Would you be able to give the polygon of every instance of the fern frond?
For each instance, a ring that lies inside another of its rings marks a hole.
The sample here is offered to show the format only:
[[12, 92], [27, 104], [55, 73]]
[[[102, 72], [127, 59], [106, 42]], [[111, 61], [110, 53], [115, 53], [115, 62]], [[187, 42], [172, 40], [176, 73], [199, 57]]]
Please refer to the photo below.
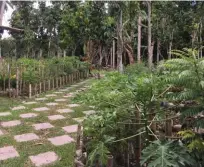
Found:
[[185, 117], [192, 117], [197, 115], [203, 111], [204, 107], [202, 106], [190, 106], [187, 108], [183, 108], [181, 112], [182, 112], [182, 116]]

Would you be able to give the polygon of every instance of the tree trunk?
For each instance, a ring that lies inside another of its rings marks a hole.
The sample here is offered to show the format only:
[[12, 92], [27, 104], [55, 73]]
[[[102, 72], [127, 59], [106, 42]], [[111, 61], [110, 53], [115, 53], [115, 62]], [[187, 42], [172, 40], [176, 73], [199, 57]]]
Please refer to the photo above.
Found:
[[112, 66], [114, 70], [115, 67], [115, 39], [113, 39], [113, 63]]
[[123, 46], [122, 31], [122, 25], [123, 27], [122, 22], [122, 10], [121, 8], [118, 21], [117, 30], [117, 38], [118, 36], [117, 43], [117, 67], [119, 72], [122, 73], [123, 71], [122, 56], [123, 50]]
[[199, 57], [202, 58], [202, 19], [200, 25], [200, 30], [199, 34], [200, 38], [199, 36], [200, 44], [200, 48], [199, 51], [200, 49], [199, 53]]
[[43, 57], [42, 56], [42, 49], [40, 47], [39, 58]]
[[157, 39], [157, 65], [159, 61], [160, 51], [160, 42], [158, 38]]
[[101, 68], [103, 56], [102, 53], [102, 47], [100, 43], [99, 46], [99, 63], [98, 63]]
[[141, 17], [139, 14], [138, 21], [138, 39], [137, 52], [137, 58], [139, 64], [141, 61]]
[[172, 46], [172, 42], [171, 40], [169, 44], [168, 55], [168, 59], [171, 59], [171, 54]]
[[66, 57], [66, 50], [64, 48], [63, 53], [63, 57]]
[[126, 44], [125, 48], [127, 52], [129, 60], [129, 64], [134, 64], [134, 56], [132, 47], [128, 44]]
[[151, 42], [152, 38], [151, 25], [151, 1], [147, 1], [148, 11], [148, 65], [150, 69], [152, 67], [153, 59], [153, 53], [152, 50], [153, 52], [152, 44], [152, 40]]
[[50, 53], [51, 41], [51, 34], [49, 38], [48, 49], [48, 57], [50, 57]]

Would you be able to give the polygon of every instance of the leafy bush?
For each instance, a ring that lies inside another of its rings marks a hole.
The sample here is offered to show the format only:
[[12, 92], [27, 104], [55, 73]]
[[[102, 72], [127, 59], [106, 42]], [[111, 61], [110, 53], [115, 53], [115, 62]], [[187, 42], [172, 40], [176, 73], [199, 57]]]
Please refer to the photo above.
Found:
[[[197, 50], [185, 49], [182, 51], [173, 51], [172, 54], [175, 54], [179, 58], [169, 60], [162, 62], [155, 69], [150, 70], [142, 64], [138, 64], [127, 67], [124, 74], [116, 72], [108, 72], [103, 79], [94, 81], [89, 90], [85, 93], [78, 95], [74, 100], [84, 103], [95, 106], [98, 113], [89, 117], [84, 122], [84, 135], [93, 139], [88, 142], [89, 162], [93, 164], [97, 158], [103, 165], [107, 159], [107, 154], [112, 153], [117, 162], [115, 165], [127, 166], [126, 156], [135, 157], [130, 160], [136, 162], [136, 153], [139, 148], [143, 147], [141, 163], [145, 164], [149, 167], [169, 167], [173, 166], [178, 167], [184, 167], [202, 166], [204, 159], [203, 154], [198, 154], [203, 147], [203, 139], [194, 132], [188, 139], [188, 141], [183, 141], [185, 145], [180, 145], [179, 141], [170, 142], [159, 140], [160, 136], [155, 135], [156, 128], [160, 120], [164, 121], [168, 114], [174, 116], [177, 111], [181, 112], [181, 125], [187, 116], [193, 117], [194, 121], [187, 129], [196, 128], [203, 128], [204, 124], [203, 119], [198, 115], [203, 111], [204, 103], [203, 104], [204, 96], [203, 92], [204, 84], [204, 63], [203, 59], [197, 59]], [[168, 106], [160, 107], [164, 103], [172, 103], [176, 106], [180, 106], [180, 103], [184, 103], [183, 107], [178, 107], [168, 110]], [[140, 137], [144, 139], [142, 144], [138, 143]], [[193, 104], [185, 105], [188, 101]], [[134, 153], [131, 155], [130, 146]], [[184, 136], [186, 133], [179, 133]], [[110, 142], [105, 141], [108, 138]], [[102, 147], [105, 148], [103, 153]]]

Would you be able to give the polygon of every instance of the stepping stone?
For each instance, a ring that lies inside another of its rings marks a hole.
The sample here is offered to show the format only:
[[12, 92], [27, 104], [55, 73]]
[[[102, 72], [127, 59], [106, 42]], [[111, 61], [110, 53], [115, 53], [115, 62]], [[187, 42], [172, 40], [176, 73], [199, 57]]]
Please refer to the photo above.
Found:
[[70, 107], [79, 107], [81, 105], [77, 104], [70, 104], [66, 106]]
[[71, 85], [71, 87], [76, 87], [80, 85], [74, 84], [76, 85]]
[[68, 109], [58, 109], [57, 112], [62, 113], [68, 113], [75, 112], [73, 110], [66, 108]]
[[4, 134], [2, 130], [0, 130], [0, 136], [2, 136]]
[[47, 106], [54, 106], [58, 105], [58, 103], [46, 103]]
[[1, 126], [6, 127], [11, 127], [16, 126], [21, 124], [21, 121], [17, 120], [12, 120], [14, 121], [1, 122]]
[[39, 101], [44, 101], [48, 99], [46, 98], [37, 98], [34, 100]]
[[59, 90], [61, 92], [65, 92], [70, 90], [67, 89], [63, 89]]
[[32, 101], [30, 102], [24, 102], [23, 104], [29, 105], [32, 104], [36, 104], [38, 102]]
[[39, 124], [35, 124], [31, 125], [33, 126], [35, 130], [40, 130], [47, 129], [55, 127], [49, 123], [40, 123]]
[[62, 135], [64, 136], [59, 136], [52, 138], [48, 138], [48, 139], [53, 145], [58, 146], [66, 144], [73, 142], [74, 142], [74, 139], [67, 135]]
[[46, 153], [42, 153], [34, 156], [29, 156], [29, 158], [33, 164], [37, 167], [43, 166], [44, 165], [48, 165], [52, 163], [53, 163], [59, 159], [58, 155], [54, 152], [44, 152]]
[[64, 119], [66, 118], [62, 115], [52, 115], [47, 117], [49, 118], [47, 119], [52, 120], [59, 120]]
[[62, 94], [64, 92], [53, 92], [56, 94]]
[[8, 146], [0, 148], [0, 160], [5, 160], [10, 158], [19, 157], [19, 155], [15, 148], [12, 146]]
[[76, 95], [72, 93], [68, 93], [70, 94], [65, 94], [67, 95], [63, 96], [64, 98], [73, 97]]
[[27, 134], [18, 135], [14, 136], [14, 139], [18, 142], [23, 142], [35, 140], [39, 139], [39, 138], [36, 134], [32, 133], [25, 133]]
[[82, 121], [86, 118], [82, 117], [78, 117], [80, 118], [74, 118], [72, 119], [79, 123], [84, 122]]
[[90, 110], [86, 111], [84, 111], [82, 112], [86, 115], [91, 115], [96, 113], [96, 111], [94, 110]]
[[50, 109], [46, 107], [41, 107], [39, 108], [35, 108], [32, 110], [37, 111], [48, 111]]
[[63, 131], [64, 130], [68, 133], [73, 133], [77, 132], [78, 126], [79, 125], [71, 125], [69, 126], [63, 127]]
[[9, 112], [0, 112], [0, 116], [8, 116], [12, 114]]
[[49, 94], [44, 96], [48, 97], [54, 97], [58, 95], [55, 94]]
[[55, 99], [56, 102], [62, 102], [67, 101], [67, 99]]
[[18, 107], [13, 107], [12, 110], [20, 110], [25, 109], [25, 106], [16, 106]]
[[39, 115], [35, 113], [27, 113], [25, 114], [20, 114], [20, 117], [23, 118], [30, 118], [37, 117]]

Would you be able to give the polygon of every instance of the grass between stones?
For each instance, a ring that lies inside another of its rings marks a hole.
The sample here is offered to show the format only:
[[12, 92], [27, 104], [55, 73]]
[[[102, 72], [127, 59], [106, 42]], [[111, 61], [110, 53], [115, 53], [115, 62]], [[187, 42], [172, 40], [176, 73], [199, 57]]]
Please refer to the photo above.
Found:
[[[66, 98], [68, 101], [59, 102], [55, 102], [55, 99], [59, 99], [71, 92], [75, 92], [80, 88], [88, 84], [92, 81], [88, 79], [88, 81], [82, 84], [78, 84], [77, 86], [71, 87], [65, 92], [65, 91], [53, 97], [46, 97], [46, 94], [54, 94], [56, 90], [41, 94], [38, 98], [47, 98], [47, 100], [41, 101], [36, 101], [35, 98], [27, 100], [20, 100], [5, 98], [0, 97], [0, 112], [11, 112], [11, 115], [5, 116], [0, 116], [0, 123], [3, 122], [15, 120], [20, 120], [22, 124], [12, 127], [2, 127], [0, 124], [0, 130], [4, 133], [0, 137], [0, 148], [7, 146], [13, 146], [19, 154], [19, 157], [11, 158], [4, 160], [0, 161], [0, 167], [32, 167], [35, 165], [30, 161], [29, 156], [31, 156], [50, 151], [54, 152], [58, 155], [59, 159], [55, 162], [47, 166], [58, 167], [71, 167], [73, 166], [75, 151], [75, 143], [71, 143], [64, 145], [56, 146], [46, 139], [64, 135], [68, 135], [74, 139], [76, 139], [76, 134], [74, 133], [69, 134], [62, 128], [66, 126], [78, 124], [73, 118], [84, 117], [83, 111], [90, 110], [92, 109], [88, 106], [82, 105], [71, 108], [66, 105], [73, 103], [71, 97]], [[17, 142], [14, 138], [15, 135], [20, 135], [27, 133], [33, 133], [37, 135], [40, 139], [24, 142]], [[54, 126], [53, 128], [41, 130], [35, 130], [32, 125], [47, 122]], [[27, 118], [22, 118], [18, 116], [21, 114], [25, 114], [28, 113], [35, 113], [39, 115], [37, 117]], [[52, 115], [61, 115], [66, 118], [59, 120], [49, 120], [48, 117]], [[57, 110], [59, 109], [68, 108], [75, 111], [71, 113], [58, 113]], [[34, 111], [33, 108], [46, 107], [50, 109], [47, 111]], [[18, 106], [25, 106], [26, 108], [21, 110], [13, 111], [12, 112], [12, 108]], [[54, 102], [59, 104], [55, 106], [47, 106], [46, 103], [52, 103]], [[31, 101], [35, 101], [38, 103], [32, 104], [23, 104], [24, 102], [28, 102]]]

